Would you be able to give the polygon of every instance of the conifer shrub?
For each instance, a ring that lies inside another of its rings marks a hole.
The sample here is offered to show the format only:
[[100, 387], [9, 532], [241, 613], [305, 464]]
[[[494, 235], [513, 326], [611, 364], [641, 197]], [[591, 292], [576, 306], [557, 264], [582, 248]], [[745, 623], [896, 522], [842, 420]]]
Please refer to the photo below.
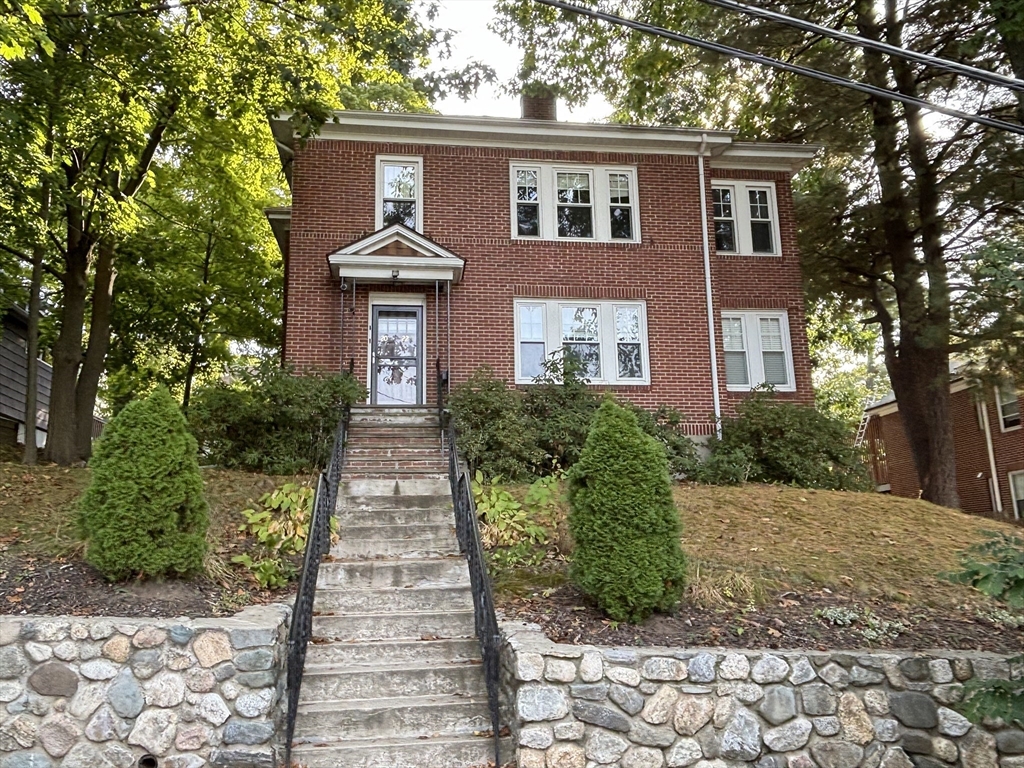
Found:
[[641, 430], [634, 414], [607, 397], [597, 411], [579, 459], [567, 473], [570, 507], [569, 526], [575, 545], [569, 578], [614, 620], [640, 622], [654, 610], [667, 611], [677, 603], [684, 589], [686, 564], [680, 545], [681, 526], [673, 499], [666, 455], [661, 443]]
[[161, 386], [143, 399], [132, 401], [107, 424], [90, 463], [92, 470], [91, 482], [78, 504], [78, 523], [86, 545], [86, 559], [112, 582], [133, 577], [160, 577], [183, 576], [201, 571], [206, 547], [205, 536], [208, 525], [208, 509], [197, 459], [197, 445], [173, 397]]

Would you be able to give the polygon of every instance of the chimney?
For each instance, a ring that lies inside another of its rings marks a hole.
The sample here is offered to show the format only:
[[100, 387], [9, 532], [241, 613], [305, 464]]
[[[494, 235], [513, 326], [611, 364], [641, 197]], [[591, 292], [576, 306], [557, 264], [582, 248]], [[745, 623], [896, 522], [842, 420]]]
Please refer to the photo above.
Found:
[[524, 92], [521, 96], [521, 115], [523, 120], [538, 120], [553, 121], [557, 120], [556, 113], [557, 100], [555, 94], [550, 92], [542, 95], [530, 95]]

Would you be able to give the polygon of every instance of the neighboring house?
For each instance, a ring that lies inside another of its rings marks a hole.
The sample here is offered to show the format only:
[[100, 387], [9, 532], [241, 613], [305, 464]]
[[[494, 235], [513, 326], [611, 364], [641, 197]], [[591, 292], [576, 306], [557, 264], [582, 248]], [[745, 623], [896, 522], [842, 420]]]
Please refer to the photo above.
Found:
[[[971, 385], [961, 371], [953, 370], [950, 387], [958, 488], [962, 509], [967, 512], [1002, 519], [1021, 520], [1024, 516], [1024, 430], [1022, 426], [1021, 388], [1011, 384], [996, 387]], [[895, 398], [891, 394], [866, 409], [869, 419], [865, 432], [873, 474], [878, 490], [906, 497], [919, 497], [920, 485]]]
[[734, 141], [733, 133], [689, 128], [556, 123], [551, 101], [523, 98], [524, 120], [342, 111], [311, 140], [300, 142], [286, 120], [271, 124], [292, 190], [293, 206], [266, 212], [286, 258], [284, 360], [294, 365], [351, 371], [367, 385], [373, 404], [436, 403], [439, 370], [455, 386], [485, 364], [507, 381], [526, 386], [538, 375], [544, 358], [566, 348], [582, 359], [592, 383], [648, 408], [666, 404], [685, 412], [692, 436], [713, 433], [716, 415], [728, 414], [751, 387], [770, 382], [785, 400], [813, 403], [790, 176], [814, 157], [816, 147]]
[[[27, 376], [27, 343], [28, 313], [18, 307], [13, 307], [3, 314], [2, 336], [0, 336], [0, 445], [14, 446], [25, 441], [25, 400]], [[37, 386], [37, 403], [36, 420], [38, 445], [44, 444], [48, 422], [48, 414], [52, 368], [41, 360], [38, 367]]]

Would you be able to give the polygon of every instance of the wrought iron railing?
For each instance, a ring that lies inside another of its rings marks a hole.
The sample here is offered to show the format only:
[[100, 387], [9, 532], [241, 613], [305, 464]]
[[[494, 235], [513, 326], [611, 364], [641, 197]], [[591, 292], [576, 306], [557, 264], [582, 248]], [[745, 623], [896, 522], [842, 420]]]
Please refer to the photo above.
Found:
[[313, 501], [311, 520], [289, 633], [287, 653], [287, 701], [285, 751], [285, 766], [291, 766], [291, 750], [307, 647], [312, 635], [313, 608], [319, 568], [322, 558], [330, 551], [331, 537], [331, 523], [336, 507], [340, 478], [345, 456], [345, 440], [351, 411], [347, 406], [336, 429], [334, 443], [328, 467], [320, 473]]
[[[485, 679], [491, 714], [496, 766], [500, 766], [500, 738], [501, 732], [499, 702], [500, 640], [491, 587], [479, 534], [477, 513], [471, 490], [469, 469], [461, 464], [458, 452], [455, 423], [449, 411], [441, 409], [442, 425], [448, 450], [450, 480], [459, 547], [467, 559], [471, 583], [476, 633], [481, 646]], [[441, 385], [439, 376], [439, 393]]]

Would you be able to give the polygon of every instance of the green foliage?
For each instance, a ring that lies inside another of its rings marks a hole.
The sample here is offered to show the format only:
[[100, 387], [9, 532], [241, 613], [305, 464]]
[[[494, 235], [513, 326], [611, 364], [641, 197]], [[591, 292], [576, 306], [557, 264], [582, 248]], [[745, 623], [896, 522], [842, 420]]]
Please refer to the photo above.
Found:
[[79, 502], [79, 525], [86, 542], [86, 559], [109, 580], [123, 580], [134, 576], [145, 577], [185, 576], [201, 571], [206, 547], [205, 534], [209, 523], [198, 464], [196, 443], [168, 390], [159, 387], [143, 400], [133, 401], [108, 423], [92, 457], [92, 481]]
[[974, 545], [959, 555], [963, 571], [946, 575], [955, 582], [969, 585], [989, 596], [1004, 603], [1014, 610], [1024, 609], [1024, 539], [999, 532], [987, 531], [985, 535], [987, 540]]
[[776, 400], [770, 391], [761, 390], [754, 393], [737, 406], [737, 417], [723, 420], [723, 435], [721, 440], [713, 439], [710, 444], [712, 456], [724, 451], [733, 453], [722, 465], [738, 468], [741, 462], [739, 451], [749, 460], [748, 479], [755, 482], [780, 483], [810, 488], [841, 490], [864, 490], [869, 488], [867, 469], [859, 450], [854, 447], [851, 425], [820, 413], [811, 407]]
[[1020, 727], [1024, 722], [1024, 679], [1020, 674], [1024, 665], [1024, 656], [1016, 656], [1009, 660], [1012, 672], [1010, 680], [998, 679], [983, 680], [975, 678], [968, 681], [964, 686], [964, 697], [958, 708], [970, 720], [977, 723], [986, 718], [1001, 718], [1009, 724], [1014, 724]]
[[680, 411], [661, 405], [654, 413], [635, 405], [630, 405], [640, 427], [645, 433], [655, 438], [664, 447], [671, 474], [675, 477], [687, 477], [695, 472], [699, 464], [699, 459], [695, 442], [683, 431], [684, 416]]
[[345, 406], [365, 397], [365, 389], [351, 375], [309, 370], [299, 375], [268, 362], [254, 371], [239, 370], [237, 380], [230, 384], [217, 382], [199, 388], [194, 395], [188, 414], [191, 427], [208, 461], [221, 466], [275, 474], [293, 474], [324, 466], [328, 460], [338, 422]]
[[613, 620], [639, 622], [655, 610], [668, 611], [678, 602], [684, 588], [686, 565], [680, 546], [681, 525], [674, 505], [666, 455], [660, 444], [640, 429], [634, 414], [607, 397], [598, 410], [578, 462], [567, 473], [570, 506], [569, 527], [576, 545], [569, 577], [586, 594], [592, 597]]
[[263, 589], [275, 589], [285, 587], [298, 571], [285, 557], [303, 553], [308, 539], [314, 493], [312, 488], [295, 483], [287, 483], [274, 491], [266, 494], [259, 499], [260, 509], [247, 509], [242, 512], [247, 521], [238, 529], [255, 537], [258, 541], [256, 558], [248, 553], [235, 556], [231, 560], [246, 567]]
[[470, 466], [488, 476], [501, 476], [516, 480], [527, 476], [541, 460], [542, 454], [537, 444], [538, 436], [526, 422], [522, 410], [522, 393], [509, 387], [508, 383], [494, 377], [492, 369], [486, 366], [479, 369], [464, 383], [453, 388], [448, 403], [459, 430], [459, 452]]
[[544, 360], [542, 374], [523, 391], [523, 413], [526, 424], [537, 436], [537, 443], [544, 455], [536, 474], [544, 474], [572, 466], [578, 459], [585, 443], [592, 418], [600, 402], [597, 394], [590, 388], [580, 363], [572, 357], [555, 354]]
[[739, 485], [749, 481], [752, 468], [751, 459], [744, 447], [728, 447], [712, 439], [711, 444], [711, 452], [706, 459], [696, 465], [690, 478], [698, 482], [709, 485]]
[[482, 533], [482, 544], [489, 549], [500, 547], [510, 547], [524, 542], [530, 545], [543, 544], [547, 538], [547, 533], [543, 525], [537, 522], [534, 508], [526, 508], [506, 489], [501, 486], [499, 475], [486, 482], [482, 472], [477, 470], [471, 483], [471, 489], [478, 513], [483, 524]]

